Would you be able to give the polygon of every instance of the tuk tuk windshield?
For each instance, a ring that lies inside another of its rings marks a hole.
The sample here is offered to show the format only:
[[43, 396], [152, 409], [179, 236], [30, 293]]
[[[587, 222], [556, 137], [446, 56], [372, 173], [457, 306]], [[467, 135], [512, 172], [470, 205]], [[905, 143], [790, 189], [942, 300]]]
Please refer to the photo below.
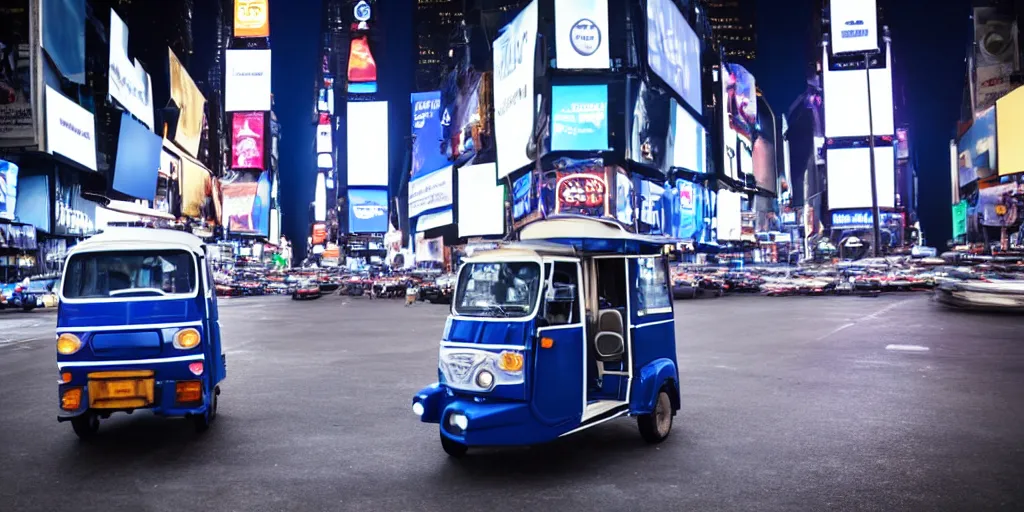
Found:
[[536, 308], [540, 284], [540, 265], [534, 262], [496, 262], [494, 263], [467, 263], [460, 272], [457, 293], [454, 303], [455, 314], [463, 316], [510, 318], [531, 316]]
[[68, 260], [62, 295], [68, 299], [90, 299], [128, 297], [145, 297], [194, 294], [197, 286], [197, 275], [194, 255], [184, 250], [154, 250], [150, 251], [118, 251], [77, 253]]

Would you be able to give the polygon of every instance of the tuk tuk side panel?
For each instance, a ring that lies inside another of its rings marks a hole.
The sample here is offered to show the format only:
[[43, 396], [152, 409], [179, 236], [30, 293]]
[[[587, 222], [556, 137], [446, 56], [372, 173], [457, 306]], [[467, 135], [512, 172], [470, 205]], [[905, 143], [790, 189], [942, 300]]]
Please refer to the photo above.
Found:
[[[645, 413], [650, 411], [659, 390], [666, 381], [671, 381], [675, 394], [672, 401], [678, 408], [678, 379], [673, 302], [671, 298], [671, 285], [666, 269], [664, 289], [656, 292], [665, 294], [656, 302], [644, 296], [645, 292], [640, 277], [640, 259], [631, 259], [629, 267], [630, 297], [631, 306], [630, 317], [630, 336], [632, 343], [632, 360], [634, 380], [632, 384], [630, 400], [632, 413]], [[665, 265], [664, 258], [655, 256], [660, 260], [656, 264]], [[657, 307], [663, 303], [667, 303], [667, 307]], [[644, 306], [654, 304], [655, 307]]]
[[534, 414], [541, 423], [550, 426], [567, 424], [569, 429], [579, 424], [584, 408], [584, 379], [585, 363], [584, 334], [582, 325], [564, 327], [542, 328], [538, 330], [538, 339], [550, 338], [552, 342], [550, 348], [537, 347], [534, 351], [534, 364], [533, 389], [531, 408]]
[[226, 362], [223, 350], [219, 318], [219, 312], [212, 268], [208, 259], [204, 258], [202, 266], [206, 278], [201, 281], [204, 288], [201, 295], [206, 297], [206, 331], [208, 338], [207, 357], [211, 364], [210, 375], [212, 380], [211, 384], [215, 386], [226, 377]]

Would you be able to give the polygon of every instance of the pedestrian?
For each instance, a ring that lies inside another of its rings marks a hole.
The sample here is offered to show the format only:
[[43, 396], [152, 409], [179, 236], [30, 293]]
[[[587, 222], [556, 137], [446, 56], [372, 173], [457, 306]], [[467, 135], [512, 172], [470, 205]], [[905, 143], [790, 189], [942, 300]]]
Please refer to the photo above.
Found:
[[419, 291], [414, 282], [410, 282], [406, 288], [406, 302], [405, 306], [408, 307], [414, 304], [417, 298], [418, 292]]

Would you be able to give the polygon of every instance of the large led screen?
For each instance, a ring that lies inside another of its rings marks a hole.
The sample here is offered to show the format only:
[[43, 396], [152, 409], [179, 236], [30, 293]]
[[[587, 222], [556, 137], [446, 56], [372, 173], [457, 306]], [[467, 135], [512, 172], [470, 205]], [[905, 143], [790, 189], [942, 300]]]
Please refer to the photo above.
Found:
[[270, 215], [270, 185], [269, 172], [232, 171], [225, 174], [220, 180], [222, 189], [224, 223], [230, 232], [244, 234], [269, 235]]
[[443, 150], [443, 138], [441, 122], [442, 114], [441, 91], [431, 91], [411, 94], [412, 118], [413, 154], [411, 176], [414, 179], [421, 175], [441, 168], [449, 164], [448, 158]]
[[206, 99], [201, 93], [195, 83], [173, 51], [168, 47], [169, 60], [170, 88], [171, 99], [180, 111], [175, 132], [174, 139], [188, 154], [194, 156], [198, 153], [205, 111], [204, 113]]
[[585, 167], [578, 171], [557, 171], [556, 178], [554, 200], [554, 209], [556, 214], [575, 214], [593, 217], [605, 217], [610, 215], [610, 203], [605, 169], [601, 168], [587, 171]]
[[40, 11], [42, 34], [42, 47], [60, 73], [70, 81], [84, 85], [86, 76], [85, 68], [86, 40], [85, 34], [86, 26], [86, 8], [84, 0], [43, 0]]
[[706, 163], [706, 143], [707, 133], [705, 129], [685, 108], [673, 101], [674, 106], [672, 119], [673, 149], [671, 168], [681, 168], [694, 173], [703, 174], [707, 172]]
[[960, 201], [952, 206], [952, 216], [953, 222], [952, 237], [956, 239], [967, 234], [967, 217], [968, 203], [965, 201]]
[[408, 213], [411, 218], [429, 211], [451, 206], [453, 202], [453, 168], [451, 165], [420, 177], [408, 183]]
[[631, 226], [633, 225], [636, 217], [635, 204], [635, 189], [633, 181], [624, 169], [618, 168], [615, 173], [615, 219], [622, 223]]
[[609, 65], [609, 47], [608, 34], [609, 20], [607, 0], [560, 0], [555, 2], [555, 36], [556, 68], [561, 69], [607, 69]]
[[870, 51], [878, 49], [878, 35], [877, 10], [875, 0], [830, 0], [831, 42], [834, 54]]
[[534, 103], [536, 43], [538, 24], [538, 1], [533, 0], [503, 30], [493, 44], [494, 82], [493, 86], [495, 139], [501, 142], [497, 144], [497, 178], [502, 178], [525, 166], [531, 164], [533, 160], [528, 149], [533, 134], [535, 110]]
[[464, 166], [458, 170], [458, 232], [460, 238], [475, 236], [500, 235], [504, 233], [505, 210], [504, 205], [504, 186], [495, 184], [496, 169], [493, 163]]
[[[825, 137], [865, 137], [872, 133], [876, 135], [894, 135], [893, 94], [893, 87], [891, 71], [891, 62], [887, 62], [887, 67], [882, 69], [872, 69], [867, 73], [863, 70], [846, 70], [832, 71], [826, 66], [823, 72], [825, 129]], [[869, 128], [867, 74], [870, 74], [871, 86], [871, 126]]]
[[388, 231], [388, 195], [387, 190], [379, 189], [348, 189], [349, 215], [349, 229], [351, 233], [383, 233]]
[[608, 149], [608, 117], [607, 112], [608, 94], [607, 85], [584, 85], [552, 86], [551, 147], [551, 151], [583, 151]]
[[46, 85], [45, 89], [46, 111], [45, 121], [47, 149], [50, 154], [59, 154], [93, 171], [97, 170], [96, 144], [94, 115], [88, 111], [50, 87]]
[[152, 201], [155, 196], [158, 174], [161, 164], [162, 138], [151, 131], [144, 125], [132, 118], [131, 114], [122, 112], [116, 155], [114, 162], [114, 173], [112, 186], [114, 190], [134, 198]]
[[18, 176], [19, 168], [16, 164], [0, 159], [0, 219], [5, 219], [10, 221], [14, 220], [15, 216], [18, 182]]
[[[870, 149], [865, 147], [858, 148], [828, 149], [827, 154], [828, 205], [831, 210], [872, 207], [870, 171]], [[876, 183], [879, 208], [893, 208], [895, 204], [895, 152], [893, 146], [875, 147]]]
[[268, 0], [234, 0], [235, 13], [234, 18], [233, 34], [235, 38], [265, 38], [269, 37], [269, 29]]
[[265, 112], [234, 112], [232, 116], [232, 169], [239, 169], [262, 170], [266, 168], [265, 149], [265, 133], [264, 128]]
[[752, 152], [752, 159], [753, 173], [757, 187], [772, 193], [776, 192], [778, 179], [777, 175], [775, 147], [766, 137], [759, 137], [755, 140]]
[[718, 193], [717, 204], [717, 239], [724, 241], [740, 241], [742, 237], [742, 217], [741, 213], [742, 195], [727, 189], [720, 189]]
[[[1017, 89], [996, 101], [995, 114], [998, 145], [998, 169], [999, 175], [1006, 175], [1024, 172], [1024, 87], [1018, 87]], [[992, 158], [992, 163], [996, 162], [996, 158]], [[976, 119], [975, 125], [980, 121]]]
[[271, 50], [232, 50], [226, 50], [225, 61], [224, 110], [228, 112], [239, 111], [269, 111], [271, 107]]
[[672, 146], [672, 100], [668, 93], [662, 93], [642, 82], [637, 87], [635, 82], [627, 82], [630, 86], [630, 99], [632, 103], [632, 116], [627, 113], [628, 129], [628, 146], [627, 159], [655, 168], [663, 172], [667, 172], [674, 150]]
[[1005, 227], [1014, 225], [1021, 219], [1020, 205], [1015, 196], [1024, 194], [1024, 184], [1007, 183], [984, 186], [979, 186], [978, 201], [977, 207], [981, 224], [985, 226]]
[[143, 124], [152, 129], [154, 125], [153, 95], [151, 77], [143, 68], [137, 60], [131, 60], [128, 56], [128, 30], [124, 23], [115, 11], [111, 10], [110, 15], [108, 79], [108, 94], [122, 106], [138, 118]]
[[727, 103], [730, 126], [737, 134], [748, 140], [752, 140], [757, 122], [757, 108], [756, 85], [754, 76], [742, 66], [737, 64], [725, 64], [728, 75], [726, 79]]
[[333, 150], [333, 142], [331, 124], [322, 124], [317, 126], [316, 139], [316, 149], [317, 153], [331, 153]]
[[647, 59], [651, 70], [659, 77], [697, 112], [703, 112], [701, 74], [700, 41], [672, 0], [647, 0]]
[[[974, 123], [963, 135], [957, 145], [958, 157], [958, 170], [959, 186], [962, 187], [974, 182], [979, 179], [985, 179], [995, 175], [998, 154], [996, 142], [996, 108], [991, 107], [975, 118]], [[1007, 144], [1002, 147], [1011, 147], [1016, 145]]]
[[373, 94], [377, 92], [377, 68], [368, 38], [364, 36], [351, 38], [347, 73], [348, 81], [348, 92], [355, 94]]
[[742, 173], [749, 174], [753, 174], [753, 164], [752, 149], [744, 141], [740, 140], [738, 143], [739, 168]]
[[711, 192], [700, 184], [678, 179], [674, 185], [666, 189], [663, 199], [663, 206], [666, 220], [665, 233], [671, 237], [680, 240], [689, 240], [702, 243], [713, 243], [712, 222], [714, 218], [714, 201]]
[[388, 128], [388, 102], [347, 102], [347, 165], [349, 186], [388, 186], [389, 167]]

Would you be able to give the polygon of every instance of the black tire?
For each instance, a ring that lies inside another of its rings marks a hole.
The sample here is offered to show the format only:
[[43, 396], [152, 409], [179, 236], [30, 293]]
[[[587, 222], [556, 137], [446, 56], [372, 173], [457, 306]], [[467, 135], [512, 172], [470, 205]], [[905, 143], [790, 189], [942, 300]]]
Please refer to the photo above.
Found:
[[72, 419], [71, 424], [74, 432], [82, 441], [93, 439], [96, 435], [99, 429], [99, 424], [100, 420], [98, 416], [90, 412], [87, 412]]
[[669, 394], [670, 390], [664, 386], [659, 392], [654, 409], [650, 414], [641, 415], [637, 417], [638, 427], [641, 435], [645, 441], [651, 444], [656, 444], [665, 440], [669, 435], [671, 431], [673, 420], [672, 400]]
[[444, 450], [450, 457], [457, 458], [462, 458], [468, 453], [468, 446], [464, 444], [450, 439], [443, 434], [440, 434], [441, 444]]
[[206, 413], [202, 415], [194, 416], [193, 420], [196, 433], [202, 433], [207, 431], [215, 420], [217, 416], [219, 388], [215, 388], [212, 394], [212, 398], [211, 403]]

